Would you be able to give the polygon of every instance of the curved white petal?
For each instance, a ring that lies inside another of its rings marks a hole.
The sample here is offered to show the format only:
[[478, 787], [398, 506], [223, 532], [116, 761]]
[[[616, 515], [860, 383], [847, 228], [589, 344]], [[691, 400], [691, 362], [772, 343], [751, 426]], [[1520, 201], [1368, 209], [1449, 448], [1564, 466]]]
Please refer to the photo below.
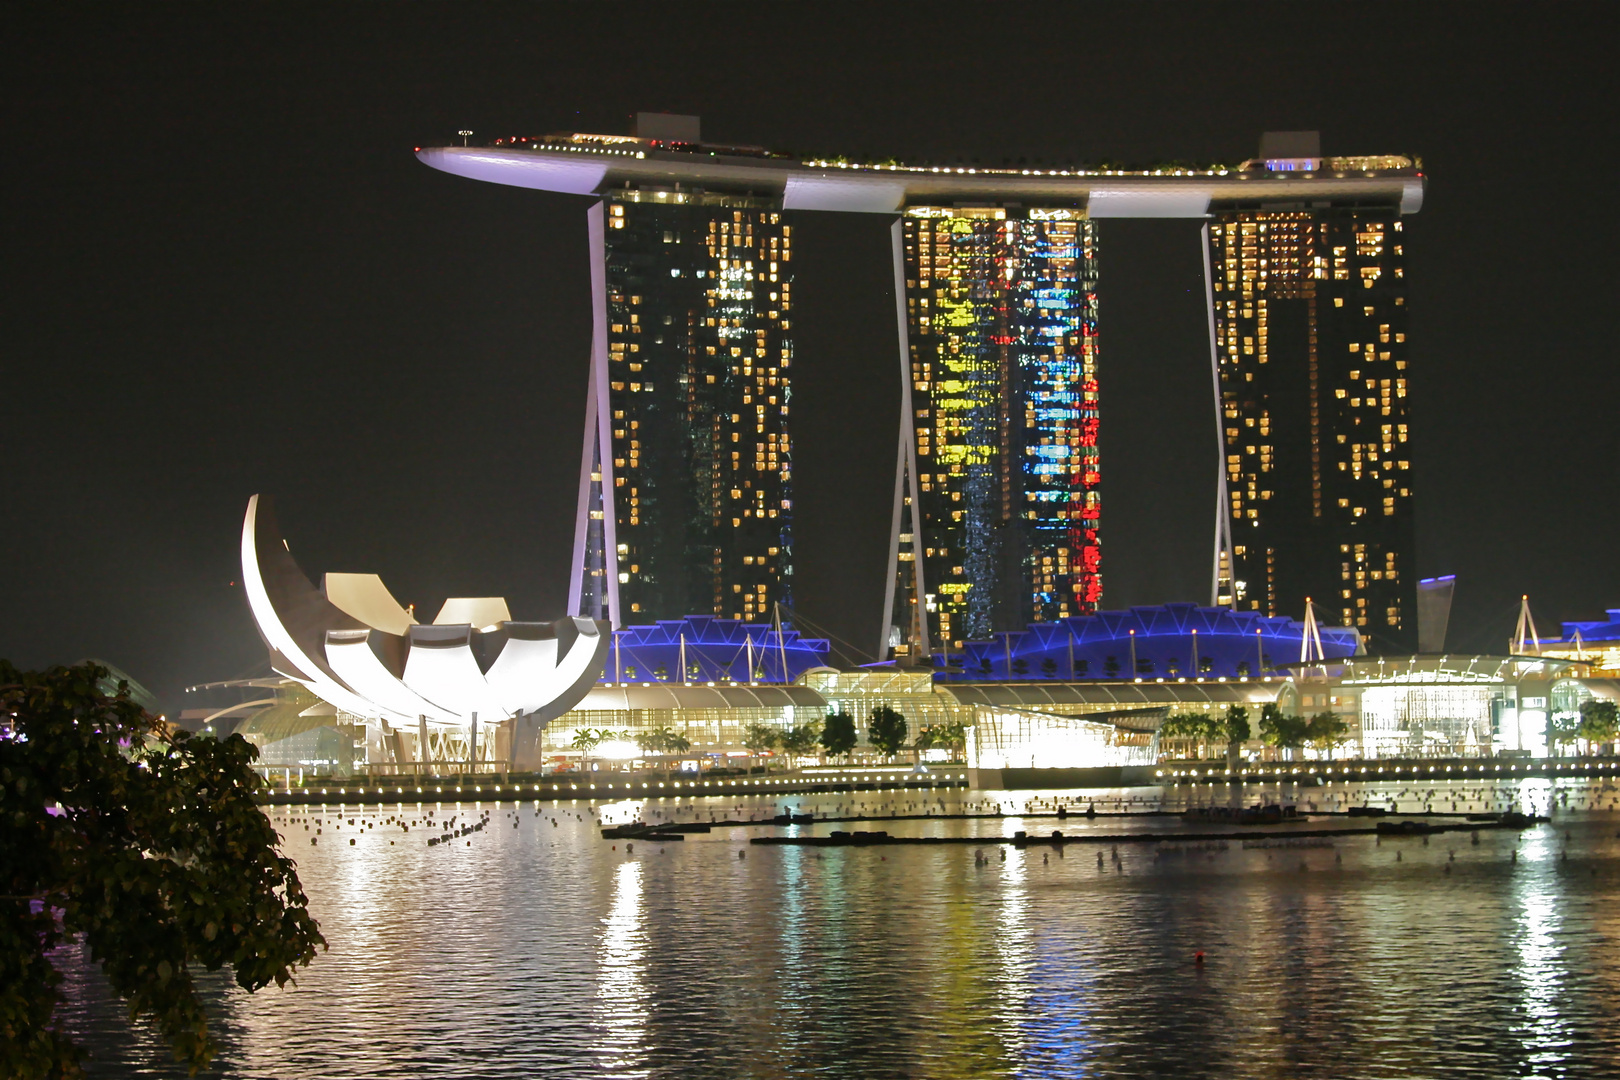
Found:
[[329, 603], [360, 622], [397, 636], [403, 636], [411, 625], [418, 622], [392, 595], [376, 574], [341, 573], [326, 573], [323, 578], [323, 593]]
[[386, 712], [328, 676], [319, 664], [305, 652], [279, 619], [264, 582], [256, 541], [259, 495], [250, 498], [244, 521], [241, 550], [244, 587], [251, 610], [262, 636], [271, 647], [299, 669], [298, 676], [314, 693], [339, 708], [358, 716], [381, 718]]
[[409, 635], [410, 644], [403, 677], [404, 684], [417, 694], [465, 718], [475, 711], [487, 723], [500, 722], [510, 715], [487, 683], [471, 650], [471, 626], [434, 627], [413, 627]]
[[545, 697], [541, 688], [557, 668], [558, 640], [552, 636], [543, 638], [529, 638], [509, 637], [485, 677], [492, 690], [500, 699], [507, 710], [514, 713], [532, 711], [549, 698]]
[[348, 631], [335, 630], [328, 632], [325, 648], [326, 658], [334, 673], [357, 692], [386, 709], [410, 717], [426, 716], [430, 722], [441, 724], [456, 724], [461, 721], [458, 715], [420, 696], [393, 675], [374, 653], [368, 640], [371, 630]]
[[434, 620], [434, 625], [453, 625], [468, 624], [480, 630], [491, 630], [500, 624], [512, 620], [505, 599], [500, 597], [485, 597], [481, 598], [448, 598]]

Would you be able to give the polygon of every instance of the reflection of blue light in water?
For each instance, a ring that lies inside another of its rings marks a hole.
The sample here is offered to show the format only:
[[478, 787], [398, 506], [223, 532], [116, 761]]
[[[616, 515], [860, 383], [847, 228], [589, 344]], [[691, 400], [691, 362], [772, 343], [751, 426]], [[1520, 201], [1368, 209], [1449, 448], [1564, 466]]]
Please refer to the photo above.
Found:
[[1552, 872], [1550, 863], [1554, 855], [1545, 835], [1539, 830], [1527, 843], [1527, 856], [1535, 867], [1517, 879], [1519, 908], [1516, 921], [1517, 932], [1514, 943], [1518, 959], [1513, 972], [1521, 987], [1522, 1019], [1515, 1030], [1532, 1066], [1550, 1068], [1561, 1072], [1570, 1041], [1570, 1026], [1562, 1017], [1560, 988], [1568, 975], [1563, 946], [1556, 941], [1561, 928], [1556, 896], [1541, 875]]
[[[1030, 945], [1031, 962], [1024, 973], [1027, 989], [1019, 1076], [1032, 1078], [1077, 1077], [1091, 1074], [1095, 1062], [1097, 1043], [1093, 1029], [1090, 1004], [1095, 985], [1088, 970], [1080, 963], [1075, 943], [1055, 935], [1061, 931], [1047, 933]], [[1070, 926], [1070, 932], [1084, 928]]]
[[617, 869], [613, 901], [604, 922], [599, 947], [596, 999], [596, 1019], [601, 1032], [600, 1051], [607, 1076], [639, 1077], [648, 1075], [642, 1057], [646, 1023], [646, 1006], [649, 995], [642, 971], [646, 940], [642, 906], [643, 888], [641, 863], [629, 860]]
[[[1094, 980], [1076, 963], [1078, 951], [1073, 941], [1050, 937], [1037, 942], [1028, 889], [1030, 851], [1010, 847], [1002, 868], [1001, 905], [994, 939], [1000, 970], [996, 1029], [1006, 1054], [1015, 1064], [1015, 1076], [1034, 1078], [1085, 1076], [1095, 1058], [1096, 1041], [1088, 1013]], [[1035, 796], [1009, 793], [999, 799], [1008, 815], [1001, 824], [1007, 832], [1045, 825], [1044, 821], [1025, 822], [1021, 815], [1030, 811]]]

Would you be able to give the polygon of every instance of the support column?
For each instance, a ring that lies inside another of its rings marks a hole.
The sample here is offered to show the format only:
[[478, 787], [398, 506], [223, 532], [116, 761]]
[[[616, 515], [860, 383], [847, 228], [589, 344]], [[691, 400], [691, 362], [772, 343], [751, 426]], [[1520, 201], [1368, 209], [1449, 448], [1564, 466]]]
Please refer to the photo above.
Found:
[[1221, 386], [1214, 300], [1214, 284], [1210, 250], [1210, 227], [1206, 221], [1201, 231], [1205, 285], [1206, 312], [1209, 338], [1214, 407], [1216, 421], [1218, 477], [1210, 606], [1218, 606], [1221, 602], [1223, 561], [1226, 569], [1226, 590], [1229, 604], [1236, 605], [1235, 588], [1232, 581], [1233, 560], [1224, 427], [1225, 421]]
[[[901, 403], [888, 569], [883, 612], [883, 624], [877, 656], [880, 661], [890, 656], [889, 629], [895, 616], [896, 594], [904, 586], [899, 582], [902, 536], [910, 536], [911, 586], [914, 602], [914, 627], [903, 627], [903, 632], [913, 631], [910, 642], [913, 658], [927, 655], [930, 650], [924, 574], [920, 495], [916, 456], [915, 411], [913, 401], [904, 255], [904, 219], [897, 218], [891, 225], [891, 242], [895, 288], [898, 351], [901, 377]], [[910, 533], [901, 531], [909, 524]]]
[[[607, 300], [604, 206], [600, 200], [589, 209], [587, 217], [591, 271], [592, 313], [592, 338], [585, 429], [584, 433], [569, 610], [572, 615], [608, 620], [614, 630], [622, 626], [619, 601], [616, 526], [616, 494], [611, 433], [611, 408], [609, 394]], [[601, 573], [600, 587], [592, 594], [585, 589], [585, 579], [598, 569]]]

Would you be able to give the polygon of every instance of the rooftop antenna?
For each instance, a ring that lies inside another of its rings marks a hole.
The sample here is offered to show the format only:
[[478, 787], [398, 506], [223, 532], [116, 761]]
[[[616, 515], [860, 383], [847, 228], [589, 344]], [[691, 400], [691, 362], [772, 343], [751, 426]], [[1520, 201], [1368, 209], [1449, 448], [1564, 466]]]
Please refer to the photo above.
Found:
[[[1539, 639], [1528, 604], [1527, 594], [1521, 597], [1521, 606], [1514, 637], [1510, 644], [1510, 650], [1516, 655], [1524, 656], [1531, 655], [1539, 656], [1540, 650]], [[1527, 642], [1532, 652], [1527, 650]]]
[[468, 144], [468, 140], [474, 132], [470, 130], [461, 130], [456, 133], [463, 138], [463, 144], [465, 148]]

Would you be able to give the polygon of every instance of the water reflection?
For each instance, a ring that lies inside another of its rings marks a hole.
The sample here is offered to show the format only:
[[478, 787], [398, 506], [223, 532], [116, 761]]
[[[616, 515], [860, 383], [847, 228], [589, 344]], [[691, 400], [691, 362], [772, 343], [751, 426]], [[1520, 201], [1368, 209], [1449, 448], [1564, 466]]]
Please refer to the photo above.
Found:
[[[339, 1078], [742, 1077], [1376, 1076], [1398, 1080], [1480, 1076], [1604, 1076], [1620, 1058], [1620, 959], [1607, 944], [1620, 885], [1614, 792], [1601, 784], [1573, 788], [1565, 813], [1562, 789], [1471, 783], [1421, 789], [1412, 782], [1263, 793], [1267, 797], [1348, 805], [1392, 801], [1464, 810], [1560, 800], [1556, 826], [1404, 838], [1346, 837], [1321, 847], [1209, 848], [1127, 842], [1024, 851], [988, 842], [1011, 832], [1177, 830], [1175, 818], [1051, 820], [1051, 794], [972, 793], [946, 803], [1016, 812], [1020, 817], [882, 822], [891, 833], [987, 838], [981, 846], [826, 848], [749, 847], [747, 839], [773, 830], [723, 826], [678, 842], [602, 841], [590, 803], [483, 805], [491, 825], [452, 844], [425, 846], [451, 820], [476, 821], [473, 804], [405, 808], [406, 834], [395, 807], [326, 813], [320, 845], [293, 852], [331, 947], [289, 992], [244, 996], [219, 979], [211, 1001], [225, 1045], [219, 1076]], [[70, 956], [68, 1024], [104, 1054], [93, 1076], [177, 1075]], [[682, 819], [766, 817], [771, 799], [681, 802]], [[604, 818], [675, 816], [675, 802], [598, 806]], [[914, 808], [916, 793], [860, 796], [878, 814]], [[849, 795], [794, 798], [797, 809], [830, 812]], [[1169, 799], [1227, 799], [1227, 791], [1168, 790]], [[302, 820], [276, 826], [307, 846]], [[1104, 807], [1115, 792], [1082, 795]]]
[[1519, 988], [1522, 1016], [1514, 1031], [1526, 1053], [1526, 1060], [1541, 1074], [1542, 1069], [1555, 1069], [1565, 1063], [1570, 1030], [1560, 1010], [1563, 985], [1568, 977], [1563, 945], [1559, 941], [1561, 929], [1560, 900], [1554, 883], [1547, 880], [1548, 875], [1556, 872], [1551, 861], [1556, 857], [1545, 837], [1534, 837], [1525, 852], [1531, 865], [1515, 878], [1517, 907], [1513, 945], [1516, 962], [1512, 974]]
[[1026, 848], [1008, 851], [1006, 862], [1000, 866], [1002, 883], [994, 937], [998, 966], [995, 982], [997, 988], [996, 1029], [1005, 1055], [1020, 1060], [1026, 1053], [1025, 1030], [1026, 1006], [1029, 996], [1029, 979], [1034, 967], [1034, 952], [1028, 921], [1029, 907], [1027, 861], [1031, 854]]
[[643, 924], [643, 874], [641, 862], [628, 861], [617, 867], [611, 904], [604, 920], [598, 948], [595, 1017], [600, 1032], [597, 1051], [608, 1076], [634, 1078], [648, 1076], [643, 1060], [649, 994], [643, 976], [646, 936]]

